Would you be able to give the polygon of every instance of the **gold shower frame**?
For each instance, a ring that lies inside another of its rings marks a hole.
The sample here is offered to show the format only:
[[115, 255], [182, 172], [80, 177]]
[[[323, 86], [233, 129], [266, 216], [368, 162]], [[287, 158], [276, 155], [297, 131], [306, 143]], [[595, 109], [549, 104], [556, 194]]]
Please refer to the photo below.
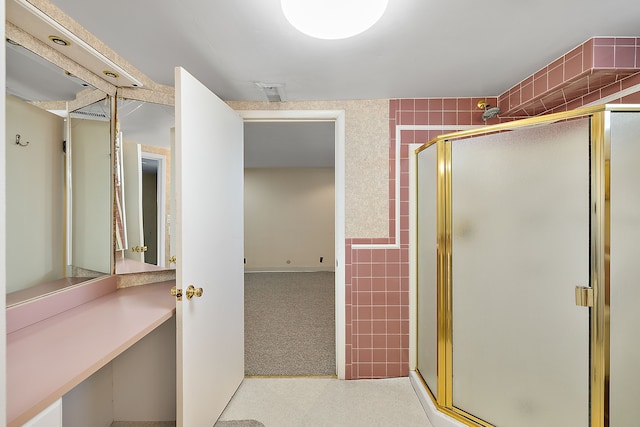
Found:
[[590, 118], [590, 186], [591, 190], [590, 213], [590, 288], [593, 294], [590, 317], [590, 427], [609, 427], [610, 328], [609, 319], [610, 272], [609, 268], [610, 252], [610, 192], [611, 112], [640, 112], [640, 105], [607, 104], [507, 122], [438, 136], [415, 150], [416, 156], [423, 150], [436, 145], [437, 155], [437, 357], [437, 399], [420, 374], [424, 386], [439, 411], [469, 426], [493, 427], [490, 423], [476, 417], [453, 405], [453, 374], [452, 313], [453, 309], [452, 292], [452, 222], [451, 149], [453, 141], [460, 139], [581, 118]]

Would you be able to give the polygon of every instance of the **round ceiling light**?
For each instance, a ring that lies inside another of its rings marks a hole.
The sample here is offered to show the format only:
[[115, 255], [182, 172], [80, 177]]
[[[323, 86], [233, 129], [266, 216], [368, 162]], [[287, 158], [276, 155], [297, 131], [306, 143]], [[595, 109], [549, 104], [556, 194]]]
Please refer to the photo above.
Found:
[[325, 39], [341, 39], [351, 37], [361, 33], [373, 26], [382, 16], [386, 9], [389, 0], [317, 0], [313, 1], [305, 0], [281, 0], [282, 9], [285, 17], [295, 28], [303, 33], [316, 38]]
[[52, 42], [58, 45], [63, 46], [69, 46], [70, 44], [70, 42], [58, 36], [50, 35], [49, 38]]
[[104, 69], [103, 74], [106, 76], [110, 78], [115, 79], [119, 78], [119, 75], [113, 71], [105, 70]]

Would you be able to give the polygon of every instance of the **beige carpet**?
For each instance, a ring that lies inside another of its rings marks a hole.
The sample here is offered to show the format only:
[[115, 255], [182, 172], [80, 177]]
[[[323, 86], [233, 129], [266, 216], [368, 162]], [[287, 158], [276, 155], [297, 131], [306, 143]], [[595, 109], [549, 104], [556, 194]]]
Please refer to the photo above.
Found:
[[336, 374], [335, 349], [335, 289], [333, 272], [297, 272], [293, 273], [245, 273], [245, 374], [249, 376], [320, 376]]
[[[176, 421], [164, 422], [127, 422], [119, 421], [111, 424], [111, 427], [176, 427]], [[229, 421], [217, 421], [213, 427], [266, 427], [262, 423], [255, 420], [231, 420]]]

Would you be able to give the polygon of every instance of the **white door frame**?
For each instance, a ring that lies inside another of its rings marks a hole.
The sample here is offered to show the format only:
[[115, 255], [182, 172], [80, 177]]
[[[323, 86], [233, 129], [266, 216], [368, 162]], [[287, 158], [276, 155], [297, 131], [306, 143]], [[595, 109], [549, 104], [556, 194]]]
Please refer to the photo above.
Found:
[[345, 154], [345, 110], [236, 110], [245, 122], [303, 122], [326, 121], [335, 122], [335, 257], [336, 261], [335, 270], [335, 305], [336, 371], [339, 379], [345, 379], [346, 348], [345, 287]]

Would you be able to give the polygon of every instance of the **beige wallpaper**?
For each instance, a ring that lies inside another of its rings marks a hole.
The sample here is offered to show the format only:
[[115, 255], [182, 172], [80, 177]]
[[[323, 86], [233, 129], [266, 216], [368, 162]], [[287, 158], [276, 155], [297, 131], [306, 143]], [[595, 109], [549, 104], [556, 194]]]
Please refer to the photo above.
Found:
[[278, 103], [258, 102], [227, 102], [231, 107], [238, 110], [345, 110], [345, 142], [346, 181], [345, 185], [346, 211], [346, 238], [383, 238], [389, 236], [389, 191], [388, 187], [389, 169], [388, 163], [389, 155], [389, 139], [388, 100], [349, 100], [345, 101], [294, 101]]

